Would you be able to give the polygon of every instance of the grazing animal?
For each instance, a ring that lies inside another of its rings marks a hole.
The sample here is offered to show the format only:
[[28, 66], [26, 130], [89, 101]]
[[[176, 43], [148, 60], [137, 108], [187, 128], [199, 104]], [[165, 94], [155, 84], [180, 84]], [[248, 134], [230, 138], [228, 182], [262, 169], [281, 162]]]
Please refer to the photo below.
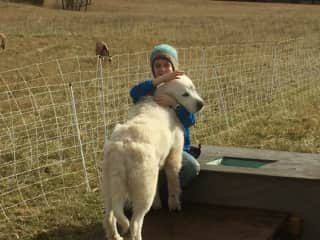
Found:
[[0, 48], [2, 48], [4, 50], [6, 46], [6, 35], [5, 34], [0, 32]]
[[[184, 139], [183, 134], [183, 128], [173, 109], [161, 106], [156, 103], [151, 96], [147, 96], [138, 103], [133, 105], [129, 111], [129, 120], [123, 124], [117, 124], [110, 138], [106, 140], [104, 147], [104, 156], [102, 174], [102, 189], [104, 200], [105, 213], [104, 224], [106, 232], [106, 236], [108, 240], [121, 240], [123, 239], [118, 232], [117, 222], [120, 226], [123, 234], [130, 230], [130, 239], [135, 240], [142, 240], [141, 236], [144, 217], [151, 207], [156, 196], [159, 170], [163, 168], [167, 176], [168, 188], [168, 206], [170, 211], [181, 209], [180, 200], [180, 193], [179, 172], [181, 167], [183, 143]], [[178, 79], [170, 81], [157, 87], [155, 95], [166, 93], [175, 97], [179, 103], [183, 106], [190, 112], [198, 112], [203, 106], [203, 101], [196, 91], [192, 81], [186, 75], [182, 75]], [[132, 208], [132, 216], [130, 222], [124, 213], [124, 208], [128, 202]]]
[[103, 60], [104, 60], [105, 57], [107, 57], [109, 62], [113, 61], [112, 60], [112, 57], [110, 53], [109, 47], [108, 46], [105, 42], [101, 41], [97, 41], [96, 44], [96, 55]]

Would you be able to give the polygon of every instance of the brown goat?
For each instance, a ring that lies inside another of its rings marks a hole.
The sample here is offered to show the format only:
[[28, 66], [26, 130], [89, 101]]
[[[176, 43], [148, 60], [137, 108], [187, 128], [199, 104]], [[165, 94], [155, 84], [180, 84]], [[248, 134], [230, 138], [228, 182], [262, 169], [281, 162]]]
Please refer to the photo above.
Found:
[[2, 48], [4, 50], [6, 46], [6, 35], [5, 34], [0, 32], [0, 48]]
[[109, 62], [113, 61], [112, 60], [112, 55], [111, 57], [109, 49], [106, 43], [102, 41], [97, 41], [96, 44], [96, 55], [103, 60], [104, 60], [105, 57], [107, 57]]

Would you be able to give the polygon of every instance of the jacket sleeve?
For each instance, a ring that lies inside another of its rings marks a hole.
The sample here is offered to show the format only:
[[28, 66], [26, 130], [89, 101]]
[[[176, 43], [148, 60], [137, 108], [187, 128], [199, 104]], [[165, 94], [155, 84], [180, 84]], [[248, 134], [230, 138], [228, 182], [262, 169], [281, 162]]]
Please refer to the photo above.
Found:
[[184, 127], [184, 128], [188, 128], [194, 125], [196, 121], [196, 118], [194, 113], [191, 113], [182, 106], [181, 106], [176, 110], [175, 111], [179, 119]]
[[156, 88], [155, 87], [152, 82], [152, 80], [146, 80], [142, 82], [132, 87], [132, 88], [130, 91], [130, 95], [133, 100], [133, 103], [137, 103], [141, 98], [142, 97], [149, 95], [153, 95]]

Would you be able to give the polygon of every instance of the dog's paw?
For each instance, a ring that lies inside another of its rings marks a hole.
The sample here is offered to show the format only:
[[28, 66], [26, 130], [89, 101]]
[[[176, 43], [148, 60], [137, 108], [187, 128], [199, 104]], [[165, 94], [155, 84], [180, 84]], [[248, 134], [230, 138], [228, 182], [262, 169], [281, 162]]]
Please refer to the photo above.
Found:
[[113, 240], [124, 240], [121, 236], [117, 234], [118, 235], [114, 235], [112, 239]]
[[168, 205], [169, 211], [179, 211], [181, 210], [181, 206], [179, 197], [175, 195], [170, 195], [168, 199]]
[[107, 233], [106, 240], [123, 240], [123, 238], [118, 234], [114, 234], [111, 236], [110, 237]]

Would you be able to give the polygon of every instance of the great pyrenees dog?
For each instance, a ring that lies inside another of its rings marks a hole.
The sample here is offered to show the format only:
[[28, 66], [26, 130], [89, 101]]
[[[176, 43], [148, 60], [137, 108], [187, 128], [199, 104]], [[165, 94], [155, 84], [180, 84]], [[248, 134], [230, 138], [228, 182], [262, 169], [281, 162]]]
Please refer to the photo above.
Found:
[[[135, 240], [142, 240], [142, 229], [144, 217], [150, 209], [155, 198], [155, 204], [159, 206], [159, 199], [156, 195], [159, 170], [163, 168], [167, 176], [168, 188], [168, 204], [169, 210], [180, 210], [180, 193], [179, 172], [181, 167], [182, 157], [182, 151], [184, 142], [183, 131], [183, 127], [176, 115], [175, 110], [168, 107], [159, 106], [150, 95], [131, 107], [129, 111], [129, 118], [126, 123], [116, 125], [114, 130], [110, 138], [106, 140], [104, 147], [104, 153], [102, 183], [105, 212], [105, 217], [103, 221], [106, 232], [106, 236], [108, 240], [121, 240], [123, 239], [118, 232], [117, 224], [120, 225], [122, 234], [126, 233], [130, 230], [130, 239]], [[155, 95], [165, 93], [175, 97], [179, 103], [190, 112], [194, 113], [200, 110], [204, 104], [203, 100], [199, 95], [189, 77], [182, 75], [178, 79], [170, 81], [157, 87]], [[132, 208], [132, 216], [130, 222], [124, 213], [124, 209], [128, 202]]]

